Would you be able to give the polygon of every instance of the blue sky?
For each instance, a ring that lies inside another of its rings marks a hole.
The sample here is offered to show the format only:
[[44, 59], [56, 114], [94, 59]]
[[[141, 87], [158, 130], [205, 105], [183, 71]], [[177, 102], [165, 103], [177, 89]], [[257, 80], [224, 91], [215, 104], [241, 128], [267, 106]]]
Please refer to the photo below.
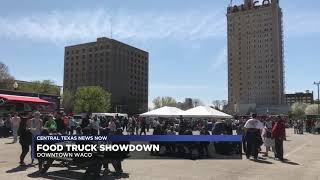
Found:
[[[198, 98], [207, 104], [217, 99], [227, 99], [227, 70], [226, 19], [226, 8], [230, 1], [214, 0], [163, 0], [159, 1], [141, 0], [136, 1], [130, 0], [79, 0], [75, 1], [67, 0], [46, 1], [42, 0], [7, 0], [1, 1], [0, 12], [0, 60], [9, 66], [11, 74], [17, 79], [24, 80], [32, 80], [51, 79], [61, 86], [63, 81], [63, 64], [64, 46], [91, 41], [95, 41], [97, 37], [105, 36], [110, 37], [110, 21], [113, 25], [113, 38], [148, 51], [150, 55], [149, 104], [155, 96], [171, 96], [179, 100], [189, 97]], [[320, 2], [315, 0], [301, 1], [280, 0], [284, 15], [286, 78], [286, 92], [304, 91], [308, 89], [315, 90], [313, 81], [320, 80], [319, 74], [320, 61], [319, 57], [320, 27]], [[234, 3], [243, 2], [239, 0]]]

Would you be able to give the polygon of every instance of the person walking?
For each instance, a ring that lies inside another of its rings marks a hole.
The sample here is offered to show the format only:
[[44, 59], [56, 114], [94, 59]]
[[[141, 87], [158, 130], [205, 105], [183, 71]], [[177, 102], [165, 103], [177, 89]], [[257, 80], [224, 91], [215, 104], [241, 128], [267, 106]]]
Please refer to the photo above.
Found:
[[63, 118], [63, 112], [60, 112], [56, 113], [56, 118], [53, 120], [56, 122], [57, 128], [57, 132], [61, 134], [65, 134], [65, 129], [66, 131], [65, 124]]
[[148, 133], [150, 129], [150, 119], [148, 118], [145, 119], [146, 123], [146, 129]]
[[0, 116], [0, 138], [7, 136], [5, 134], [5, 118], [1, 118]]
[[57, 129], [57, 125], [54, 119], [53, 120], [53, 116], [51, 113], [48, 118], [48, 119], [44, 125], [44, 129], [45, 128], [50, 132], [56, 133]]
[[137, 135], [139, 134], [137, 133], [136, 132], [137, 126], [137, 122], [134, 116], [132, 118], [132, 135], [136, 134]]
[[272, 150], [274, 152], [275, 150], [274, 149], [275, 143], [273, 138], [272, 137], [272, 120], [270, 119], [268, 119], [265, 124], [265, 126], [263, 130], [264, 145], [266, 148], [266, 152], [264, 156], [268, 156], [268, 152]]
[[110, 129], [110, 133], [113, 134], [116, 132], [117, 128], [116, 127], [115, 120], [116, 119], [112, 118], [109, 123], [108, 128]]
[[11, 127], [11, 119], [9, 114], [9, 118], [8, 116], [4, 122], [4, 126], [5, 124], [4, 129], [5, 133], [5, 137], [9, 137], [11, 134], [11, 132], [10, 132], [12, 128]]
[[247, 159], [250, 159], [251, 154], [254, 158], [254, 160], [257, 160], [258, 156], [259, 149], [262, 144], [261, 132], [264, 126], [263, 125], [257, 118], [256, 120], [257, 114], [252, 114], [252, 118], [247, 121], [244, 126], [245, 135], [247, 146], [246, 151], [246, 155]]
[[[28, 123], [28, 127], [30, 127], [30, 131], [32, 134], [32, 138], [34, 138], [42, 133], [43, 122], [41, 118], [40, 120], [40, 115], [41, 115], [39, 111], [38, 111], [34, 113], [34, 118], [30, 119], [30, 121]], [[34, 149], [31, 149], [31, 154], [34, 153]], [[34, 159], [33, 158], [31, 164], [33, 164]]]
[[275, 142], [275, 158], [280, 159], [278, 160], [282, 161], [284, 160], [283, 155], [283, 142], [286, 138], [285, 131], [285, 124], [281, 117], [279, 116], [278, 115], [277, 120], [273, 128], [272, 129], [272, 137], [274, 138]]
[[146, 120], [143, 118], [141, 118], [140, 123], [141, 131], [140, 129], [140, 134], [141, 136], [143, 132], [145, 136], [146, 134]]
[[294, 134], [298, 134], [298, 125], [297, 121], [294, 121], [293, 126], [294, 130]]
[[238, 124], [236, 130], [237, 135], [241, 135], [242, 137], [242, 148], [244, 153], [246, 153], [246, 142], [245, 138], [244, 125], [244, 120], [240, 119]]
[[90, 116], [88, 115], [85, 116], [87, 117], [82, 118], [81, 125], [80, 125], [82, 129], [86, 128], [90, 123]]
[[92, 130], [92, 135], [98, 135], [99, 133], [100, 125], [100, 121], [96, 115], [91, 122], [90, 125], [90, 126]]
[[21, 119], [18, 115], [18, 113], [14, 113], [14, 117], [13, 117], [10, 119], [11, 123], [12, 130], [13, 136], [13, 143], [16, 143], [18, 139], [18, 131], [21, 120]]
[[74, 131], [77, 126], [76, 125], [75, 119], [71, 116], [69, 116], [68, 129], [67, 134], [69, 135], [73, 135]]
[[140, 123], [140, 119], [138, 118], [134, 118], [135, 122], [135, 132], [136, 130], [135, 134], [138, 135], [139, 134], [139, 130], [141, 125]]
[[[200, 157], [204, 156], [204, 155], [208, 157], [209, 155], [209, 148], [210, 142], [208, 141], [203, 141], [205, 142], [200, 142], [199, 151], [198, 149], [199, 155]], [[207, 128], [203, 126], [200, 131], [200, 135], [210, 135], [210, 133]]]
[[132, 119], [131, 117], [128, 119], [128, 123], [126, 128], [127, 134], [128, 135], [133, 135]]
[[24, 161], [25, 157], [29, 151], [29, 147], [32, 143], [32, 134], [29, 127], [28, 126], [28, 118], [22, 118], [21, 122], [20, 123], [18, 131], [18, 135], [20, 136], [19, 142], [21, 145], [22, 153], [21, 151], [20, 160], [20, 165], [25, 165]]
[[34, 119], [33, 117], [30, 121], [30, 129], [33, 136], [36, 136], [41, 134], [43, 123], [42, 119], [40, 119], [40, 115], [41, 115], [39, 111], [38, 111], [34, 113]]

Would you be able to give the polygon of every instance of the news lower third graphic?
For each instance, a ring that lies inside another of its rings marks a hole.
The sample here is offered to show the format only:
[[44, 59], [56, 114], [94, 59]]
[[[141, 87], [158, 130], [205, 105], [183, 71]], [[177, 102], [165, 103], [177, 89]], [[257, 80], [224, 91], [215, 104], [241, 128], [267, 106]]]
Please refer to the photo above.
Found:
[[86, 136], [62, 135], [52, 135], [48, 136], [37, 136], [33, 137], [32, 148], [32, 158], [85, 158], [104, 157], [107, 159], [117, 159], [119, 158], [124, 159], [241, 159], [242, 140], [242, 136], [234, 135], [148, 135], [144, 136], [134, 135]]

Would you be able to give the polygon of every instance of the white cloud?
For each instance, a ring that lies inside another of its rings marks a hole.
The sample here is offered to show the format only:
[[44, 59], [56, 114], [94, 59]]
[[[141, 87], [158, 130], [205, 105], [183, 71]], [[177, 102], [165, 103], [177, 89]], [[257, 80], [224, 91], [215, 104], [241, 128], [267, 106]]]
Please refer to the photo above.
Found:
[[62, 42], [90, 40], [100, 36], [110, 36], [110, 21], [112, 21], [113, 37], [121, 39], [137, 39], [142, 40], [170, 38], [183, 39], [196, 39], [221, 37], [225, 35], [225, 18], [223, 12], [181, 12], [156, 14], [151, 12], [137, 13], [120, 12], [112, 14], [105, 10], [101, 9], [92, 11], [56, 11], [48, 13], [36, 14], [24, 17], [0, 17], [0, 36], [15, 38], [27, 38], [32, 40], [58, 42]]
[[[102, 36], [110, 36], [110, 21], [112, 18], [113, 30], [113, 37], [120, 39], [131, 39], [145, 41], [145, 40], [170, 38], [186, 40], [196, 40], [212, 38], [220, 38], [226, 36], [226, 21], [225, 12], [220, 10], [215, 10], [208, 12], [195, 11], [175, 12], [165, 12], [161, 13], [151, 12], [139, 12], [131, 13], [128, 11], [120, 11], [116, 13], [111, 13], [104, 9], [75, 11], [54, 11], [46, 13], [38, 13], [27, 16], [15, 17], [0, 16], [0, 37], [19, 38], [25, 38], [40, 41], [46, 41], [62, 43], [73, 41], [84, 41], [93, 40], [97, 37]], [[292, 15], [289, 11], [284, 13], [284, 21], [285, 35], [304, 35], [310, 33], [320, 33], [320, 12], [295, 12]]]

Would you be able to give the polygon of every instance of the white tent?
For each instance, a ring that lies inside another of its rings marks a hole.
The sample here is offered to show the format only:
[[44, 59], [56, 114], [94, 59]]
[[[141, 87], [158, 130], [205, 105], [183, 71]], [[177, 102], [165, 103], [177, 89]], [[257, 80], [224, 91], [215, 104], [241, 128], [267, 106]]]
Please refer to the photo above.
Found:
[[197, 107], [190, 109], [179, 114], [180, 115], [182, 115], [184, 117], [190, 117], [207, 118], [232, 118], [232, 116], [217, 110], [210, 107], [202, 106], [197, 106]]
[[116, 117], [118, 115], [120, 117], [124, 117], [128, 118], [128, 115], [123, 113], [92, 113], [91, 117], [97, 116], [100, 117], [106, 116], [111, 117]]
[[145, 113], [141, 114], [140, 115], [140, 116], [145, 117], [175, 117], [180, 116], [178, 115], [184, 112], [184, 111], [180, 109], [175, 107], [171, 107], [165, 106], [166, 107], [162, 107]]

